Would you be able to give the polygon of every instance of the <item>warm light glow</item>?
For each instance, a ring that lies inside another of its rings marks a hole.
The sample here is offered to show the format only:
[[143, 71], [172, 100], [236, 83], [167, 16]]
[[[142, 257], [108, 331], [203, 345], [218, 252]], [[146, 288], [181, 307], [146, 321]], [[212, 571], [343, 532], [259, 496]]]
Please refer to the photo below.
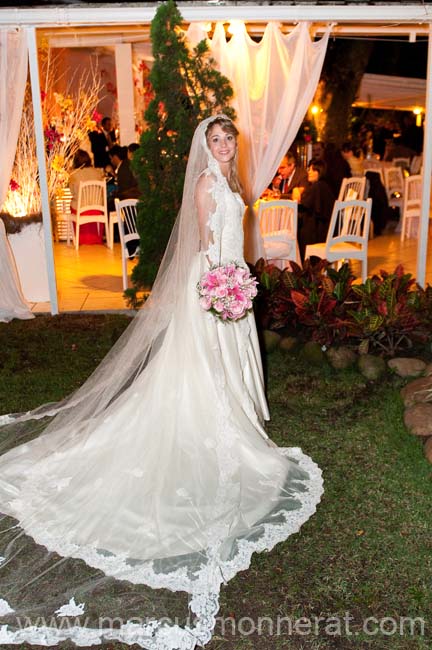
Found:
[[244, 22], [236, 20], [238, 21], [231, 21], [227, 29], [227, 33], [233, 36], [234, 35], [241, 32], [243, 28], [243, 23]]
[[317, 105], [313, 105], [311, 108], [311, 113], [314, 115], [318, 114], [318, 113], [320, 110], [318, 106]]
[[422, 108], [418, 107], [413, 108], [413, 112], [416, 116], [416, 125], [417, 127], [421, 127], [422, 125], [422, 115], [423, 111]]

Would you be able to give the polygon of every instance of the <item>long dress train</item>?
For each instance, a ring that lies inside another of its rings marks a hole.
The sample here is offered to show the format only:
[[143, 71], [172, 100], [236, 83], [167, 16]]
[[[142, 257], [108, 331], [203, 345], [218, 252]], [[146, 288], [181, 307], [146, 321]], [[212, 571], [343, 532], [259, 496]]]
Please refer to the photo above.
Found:
[[[111, 639], [137, 644], [150, 650], [191, 649], [208, 641], [214, 626], [221, 584], [248, 567], [253, 551], [268, 550], [294, 532], [312, 515], [323, 491], [320, 469], [298, 449], [277, 449], [269, 441], [262, 424], [268, 416], [256, 328], [252, 314], [236, 323], [223, 323], [199, 307], [196, 282], [210, 264], [234, 261], [243, 264], [242, 199], [231, 191], [224, 177], [214, 169], [203, 172], [209, 176], [215, 209], [209, 215], [210, 247], [205, 251], [197, 251], [190, 262], [186, 287], [153, 347], [131, 382], [110, 399], [103, 411], [79, 423], [67, 423], [9, 450], [0, 457], [0, 556], [0, 643], [57, 645], [62, 639], [70, 639], [79, 645], [95, 645]], [[42, 416], [31, 435], [35, 437], [44, 420]]]

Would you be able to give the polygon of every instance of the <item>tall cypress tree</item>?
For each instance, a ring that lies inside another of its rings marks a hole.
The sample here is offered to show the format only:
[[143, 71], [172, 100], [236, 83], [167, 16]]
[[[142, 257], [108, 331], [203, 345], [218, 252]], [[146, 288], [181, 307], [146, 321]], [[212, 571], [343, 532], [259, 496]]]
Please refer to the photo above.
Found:
[[154, 62], [149, 78], [154, 91], [154, 96], [144, 116], [148, 127], [141, 136], [140, 147], [135, 153], [133, 165], [137, 175], [142, 197], [139, 202], [137, 226], [140, 236], [140, 257], [131, 277], [136, 289], [127, 291], [132, 301], [137, 290], [150, 285], [154, 279], [180, 206], [188, 153], [195, 128], [201, 120], [221, 111], [234, 118], [234, 111], [228, 104], [233, 93], [229, 80], [216, 70], [205, 40], [201, 41], [194, 49], [189, 49], [181, 30], [182, 18], [173, 0], [169, 0], [159, 7], [151, 26], [151, 34]]
[[373, 42], [364, 40], [337, 40], [329, 42], [321, 76], [324, 83], [324, 95], [331, 98], [328, 106], [323, 141], [334, 143], [338, 148], [348, 138], [351, 130], [352, 106], [357, 93], [373, 47]]

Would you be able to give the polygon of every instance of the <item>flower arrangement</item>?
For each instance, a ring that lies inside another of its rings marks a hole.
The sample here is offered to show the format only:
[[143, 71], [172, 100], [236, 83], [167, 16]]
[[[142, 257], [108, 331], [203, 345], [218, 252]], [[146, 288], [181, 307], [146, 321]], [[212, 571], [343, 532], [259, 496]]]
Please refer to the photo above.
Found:
[[232, 262], [225, 265], [213, 267], [203, 274], [197, 286], [200, 305], [205, 311], [209, 311], [224, 322], [231, 321], [236, 321], [244, 317], [252, 308], [252, 301], [257, 293], [257, 280], [250, 274], [249, 269]]
[[[65, 71], [66, 81], [64, 94], [55, 92], [51, 90], [58, 80], [55, 75], [53, 63], [48, 55], [45, 78], [45, 88], [41, 90], [41, 94], [46, 152], [48, 189], [50, 201], [54, 201], [57, 193], [61, 188], [66, 186], [74, 155], [87, 139], [87, 133], [96, 127], [95, 110], [99, 102], [103, 85], [95, 70], [87, 70], [75, 79], [75, 74]], [[16, 155], [9, 190], [2, 208], [4, 212], [16, 217], [39, 213], [41, 209], [41, 201], [34, 129], [34, 118], [29, 85], [26, 92]]]

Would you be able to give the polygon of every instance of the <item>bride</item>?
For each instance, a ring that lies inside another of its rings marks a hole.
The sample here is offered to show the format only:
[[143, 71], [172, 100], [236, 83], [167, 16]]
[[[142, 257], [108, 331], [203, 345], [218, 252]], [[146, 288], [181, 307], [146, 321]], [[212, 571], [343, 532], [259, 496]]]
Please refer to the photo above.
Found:
[[242, 220], [244, 210], [236, 168], [238, 132], [231, 120], [220, 114], [201, 122], [194, 135], [188, 161], [181, 209], [149, 300], [95, 372], [78, 391], [61, 403], [48, 405], [31, 412], [0, 417], [0, 585], [0, 644], [56, 645], [67, 638], [79, 645], [97, 645], [113, 639], [152, 650], [190, 649], [209, 641], [215, 622], [221, 585], [249, 566], [253, 551], [268, 550], [294, 532], [312, 515], [323, 491], [319, 468], [298, 449], [278, 449], [268, 438], [262, 424], [268, 417], [256, 329], [252, 314], [227, 324], [200, 307], [196, 285], [208, 267], [234, 261], [244, 266]]

